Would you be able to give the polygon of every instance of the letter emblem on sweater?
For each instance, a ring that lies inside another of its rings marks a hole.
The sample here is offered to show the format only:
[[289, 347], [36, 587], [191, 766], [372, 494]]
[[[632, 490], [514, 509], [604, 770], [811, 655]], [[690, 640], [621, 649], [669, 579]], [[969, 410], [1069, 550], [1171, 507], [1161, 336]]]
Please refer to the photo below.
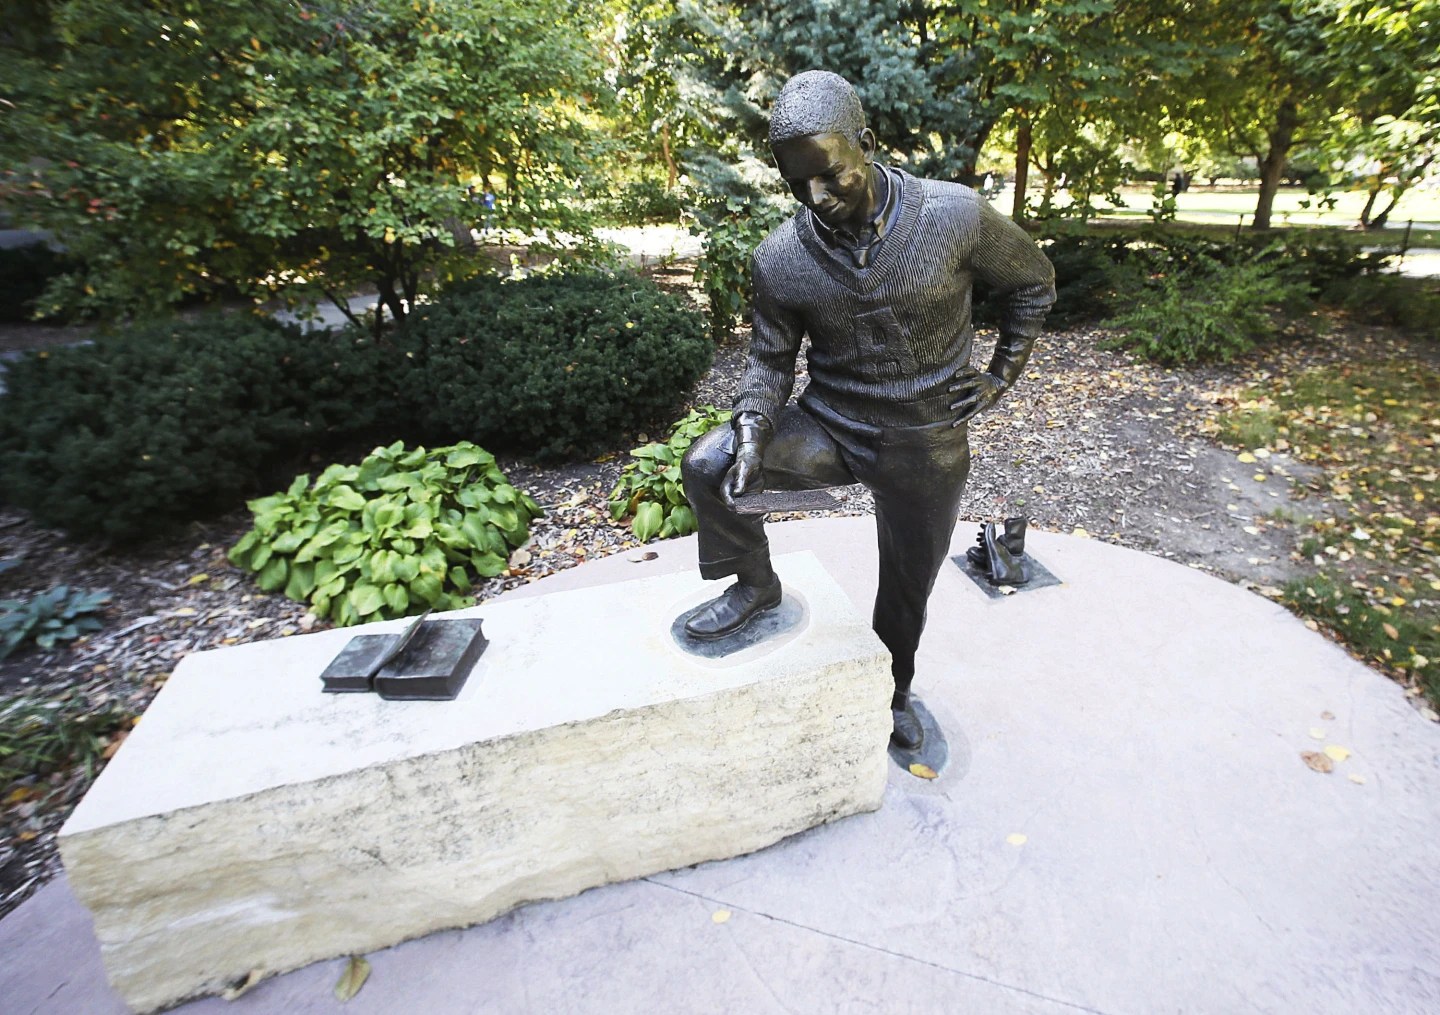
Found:
[[865, 365], [865, 371], [875, 377], [889, 379], [914, 375], [917, 367], [905, 333], [890, 306], [881, 306], [859, 312], [854, 319], [854, 339], [860, 362]]

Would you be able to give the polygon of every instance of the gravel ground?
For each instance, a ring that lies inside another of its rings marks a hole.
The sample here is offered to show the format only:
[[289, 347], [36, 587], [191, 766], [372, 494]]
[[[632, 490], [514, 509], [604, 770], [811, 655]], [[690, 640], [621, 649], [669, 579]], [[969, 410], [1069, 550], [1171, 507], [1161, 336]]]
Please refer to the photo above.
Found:
[[[1273, 373], [1344, 358], [1435, 355], [1382, 331], [1342, 328], [1324, 337], [1292, 336], [1234, 365], [1179, 371], [1136, 363], [1127, 354], [1099, 349], [1103, 331], [1084, 329], [1043, 336], [1022, 384], [971, 429], [974, 462], [961, 525], [1024, 513], [1038, 529], [1084, 534], [1174, 559], [1268, 593], [1297, 571], [1295, 520], [1322, 507], [1305, 503], [1307, 470], [1277, 453], [1259, 466], [1244, 466], [1207, 436], [1217, 413], [1234, 403], [1239, 390]], [[60, 583], [112, 591], [104, 630], [66, 649], [24, 652], [0, 663], [0, 697], [81, 695], [96, 706], [139, 715], [180, 658], [190, 652], [326, 627], [299, 604], [261, 591], [223, 556], [250, 524], [244, 511], [192, 526], [169, 541], [127, 551], [74, 542], [36, 526], [18, 513], [0, 511], [0, 559], [20, 562], [0, 575], [0, 598], [25, 597]], [[605, 502], [630, 449], [653, 435], [634, 434], [594, 461], [547, 467], [502, 458], [510, 481], [533, 495], [546, 511], [506, 574], [476, 587], [480, 600], [575, 565], [638, 545], [627, 528], [610, 521]], [[0, 812], [0, 916], [58, 871], [53, 835], [94, 775], [74, 769], [48, 781], [9, 789]], [[744, 359], [743, 343], [724, 346], [686, 405], [729, 403]], [[872, 507], [864, 489], [847, 488], [836, 514], [866, 514]], [[982, 335], [978, 345], [987, 352], [993, 336]]]

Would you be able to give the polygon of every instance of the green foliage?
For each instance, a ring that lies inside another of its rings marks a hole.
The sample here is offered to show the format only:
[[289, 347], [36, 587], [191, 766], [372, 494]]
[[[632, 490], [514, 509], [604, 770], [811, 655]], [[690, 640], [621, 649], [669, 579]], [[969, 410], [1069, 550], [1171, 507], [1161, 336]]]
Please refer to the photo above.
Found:
[[24, 779], [41, 779], [77, 765], [92, 773], [113, 735], [130, 724], [132, 716], [114, 702], [91, 703], [79, 690], [55, 699], [44, 700], [22, 697], [0, 699], [0, 789]]
[[1322, 495], [1309, 503], [1316, 516], [1304, 520], [1299, 550], [1317, 571], [1285, 586], [1285, 599], [1295, 610], [1336, 630], [1359, 655], [1428, 688], [1433, 700], [1440, 700], [1440, 574], [1440, 531], [1433, 506], [1440, 500], [1440, 478], [1435, 467], [1434, 414], [1440, 395], [1440, 375], [1421, 358], [1358, 360], [1351, 356], [1342, 362], [1299, 372], [1283, 371], [1240, 396], [1237, 407], [1219, 420], [1221, 436], [1249, 449], [1283, 450], [1314, 467], [1309, 485]]
[[67, 270], [65, 260], [42, 242], [14, 248], [0, 248], [0, 321], [21, 322], [33, 319], [40, 308], [40, 299], [50, 281]]
[[1104, 323], [1121, 333], [1103, 344], [1109, 348], [1129, 348], [1148, 359], [1166, 365], [1184, 365], [1197, 362], [1225, 362], [1250, 349], [1274, 330], [1268, 309], [1283, 304], [1292, 305], [1305, 294], [1305, 285], [1257, 260], [1226, 265], [1202, 256], [1191, 266], [1173, 269], [1150, 279], [1142, 290], [1132, 293], [1133, 307]]
[[[1102, 318], [1113, 312], [1124, 298], [1125, 283], [1134, 274], [1125, 267], [1132, 256], [1130, 245], [1134, 236], [1106, 231], [1090, 233], [1062, 229], [1057, 235], [1041, 241], [1042, 248], [1054, 267], [1056, 279], [1057, 300], [1046, 320], [1047, 328], [1064, 328]], [[974, 316], [978, 324], [993, 324], [998, 318], [999, 306], [986, 285], [976, 283]]]
[[701, 256], [696, 267], [695, 278], [705, 291], [709, 307], [710, 333], [717, 341], [731, 332], [740, 319], [747, 317], [753, 295], [752, 284], [752, 262], [754, 250], [765, 237], [787, 217], [787, 213], [771, 202], [761, 201], [748, 204], [733, 196], [726, 202], [730, 213], [706, 232]]
[[666, 441], [647, 444], [631, 451], [632, 461], [625, 466], [609, 498], [609, 511], [617, 522], [630, 516], [632, 531], [641, 542], [691, 534], [696, 531], [696, 519], [682, 488], [680, 462], [694, 440], [715, 427], [728, 424], [732, 412], [712, 406], [701, 406], [694, 409], [674, 425]]
[[488, 452], [468, 442], [429, 451], [397, 443], [376, 449], [358, 465], [331, 465], [311, 484], [308, 476], [298, 475], [287, 491], [249, 502], [256, 524], [228, 553], [232, 563], [255, 572], [261, 589], [310, 603], [314, 612], [343, 626], [419, 613], [429, 608], [448, 610], [470, 605], [471, 576], [494, 577], [505, 570], [509, 553], [528, 538], [529, 522], [542, 513], [532, 498], [510, 485]]
[[388, 313], [401, 317], [432, 278], [473, 270], [473, 257], [457, 255], [477, 214], [465, 191], [472, 184], [498, 194], [495, 225], [529, 234], [585, 234], [589, 219], [572, 194], [591, 167], [598, 142], [591, 126], [608, 90], [588, 34], [593, 14], [578, 0], [493, 0], [449, 5], [429, 0], [261, 0], [246, 4], [154, 4], [104, 0], [56, 0], [47, 11], [57, 29], [49, 40], [27, 42], [0, 34], [0, 92], [16, 104], [0, 120], [0, 186], [18, 220], [46, 227], [84, 264], [84, 272], [53, 291], [56, 298], [113, 318], [161, 309], [193, 294], [216, 296], [231, 292], [316, 299], [373, 283]]
[[1365, 274], [1335, 280], [1320, 294], [1323, 301], [1367, 322], [1394, 326], [1408, 333], [1440, 342], [1440, 286], [1434, 278], [1411, 277], [1395, 274]]
[[36, 352], [10, 366], [7, 391], [0, 399], [0, 490], [7, 502], [28, 510], [42, 524], [59, 526], [83, 538], [138, 539], [231, 505], [264, 486], [283, 457], [367, 432], [397, 415], [386, 388], [394, 371], [387, 352], [357, 334], [309, 334], [239, 313], [144, 327], [99, 338], [93, 345]]
[[1282, 590], [1285, 603], [1295, 611], [1333, 629], [1355, 651], [1376, 665], [1412, 672], [1434, 701], [1440, 701], [1440, 629], [1433, 610], [1428, 616], [1416, 609], [1397, 609], [1378, 601], [1376, 596], [1355, 589], [1343, 574], [1323, 572], [1287, 583]]
[[33, 641], [41, 648], [49, 650], [59, 642], [71, 642], [104, 626], [101, 618], [96, 616], [110, 600], [108, 591], [71, 590], [67, 585], [59, 585], [27, 600], [12, 599], [0, 601], [0, 659], [6, 658], [26, 641]]
[[547, 458], [586, 453], [670, 410], [710, 363], [712, 351], [698, 313], [651, 282], [628, 273], [547, 274], [509, 282], [487, 277], [456, 284], [410, 317], [396, 340], [414, 359], [404, 383], [413, 394], [412, 415], [424, 432], [441, 441], [471, 436], [487, 444]]
[[656, 223], [674, 223], [680, 221], [686, 209], [682, 192], [679, 188], [668, 189], [660, 182], [648, 179], [640, 179], [619, 184], [597, 203], [597, 213], [610, 223], [620, 226], [639, 226]]

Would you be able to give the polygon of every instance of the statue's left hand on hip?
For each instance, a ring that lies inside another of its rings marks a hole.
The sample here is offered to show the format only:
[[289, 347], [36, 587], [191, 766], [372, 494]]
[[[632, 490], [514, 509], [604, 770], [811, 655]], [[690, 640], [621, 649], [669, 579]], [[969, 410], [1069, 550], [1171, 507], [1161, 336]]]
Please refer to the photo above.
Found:
[[960, 374], [948, 390], [957, 400], [951, 404], [951, 409], [957, 413], [952, 425], [959, 426], [992, 406], [1004, 391], [1003, 382], [993, 374], [971, 369]]

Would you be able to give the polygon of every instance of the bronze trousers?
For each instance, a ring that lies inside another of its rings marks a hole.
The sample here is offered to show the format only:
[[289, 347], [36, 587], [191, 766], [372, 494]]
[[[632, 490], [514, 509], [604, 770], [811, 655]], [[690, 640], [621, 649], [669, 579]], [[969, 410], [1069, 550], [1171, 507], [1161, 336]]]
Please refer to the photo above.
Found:
[[[925, 625], [928, 598], [947, 554], [969, 468], [968, 428], [944, 422], [916, 427], [877, 427], [843, 417], [818, 401], [805, 399], [782, 408], [763, 460], [763, 486], [772, 490], [803, 490], [862, 483], [874, 494], [878, 537], [879, 579], [872, 621], [875, 632], [890, 651], [897, 692], [908, 692], [914, 673], [914, 656]], [[697, 516], [700, 572], [707, 579], [768, 572], [769, 547], [761, 516], [742, 516], [730, 509], [721, 496], [721, 484], [734, 459], [735, 436], [729, 427], [719, 427], [695, 441], [682, 463], [685, 491]]]

